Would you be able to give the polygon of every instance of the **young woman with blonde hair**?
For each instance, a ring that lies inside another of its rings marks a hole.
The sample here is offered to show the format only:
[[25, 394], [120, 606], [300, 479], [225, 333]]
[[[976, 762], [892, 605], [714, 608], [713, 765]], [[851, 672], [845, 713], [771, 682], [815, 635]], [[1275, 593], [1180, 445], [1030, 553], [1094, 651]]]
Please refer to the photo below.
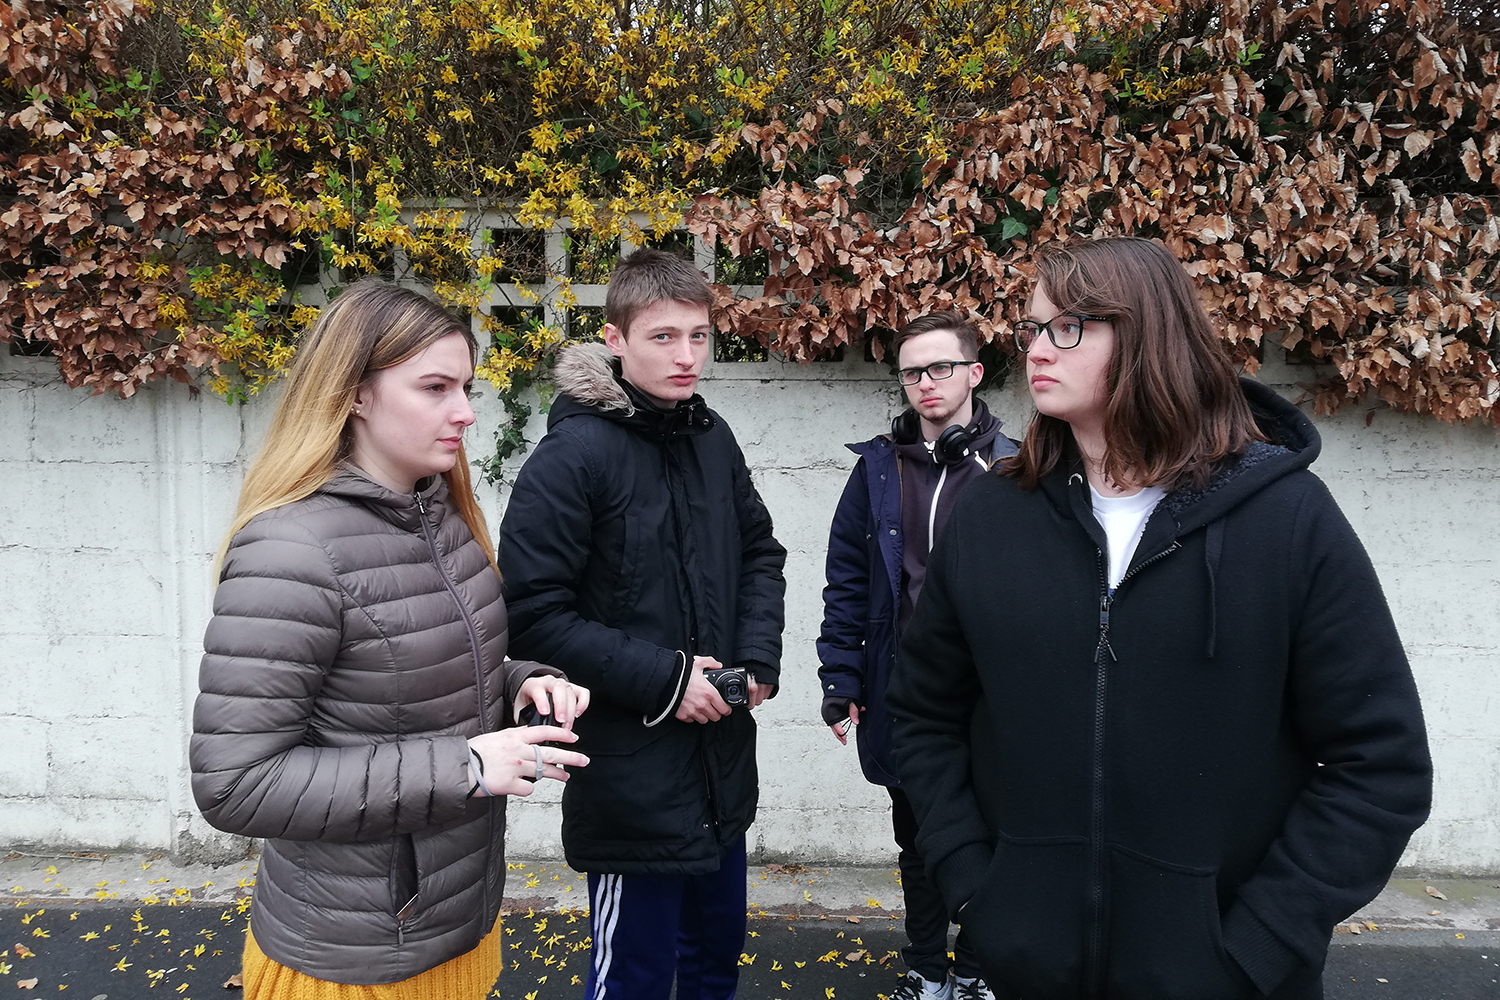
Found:
[[1159, 242], [1108, 238], [1043, 250], [1027, 317], [1013, 328], [1037, 411], [1018, 453], [962, 493], [936, 546], [889, 692], [897, 773], [919, 817], [918, 846], [997, 998], [1143, 1000], [1317, 1000], [1332, 927], [1377, 895], [1430, 806], [1431, 768], [1416, 687], [1372, 564], [1325, 485], [1308, 469], [1320, 450], [1314, 423], [1269, 387], [1237, 376], [1183, 268]]
[[[506, 660], [507, 620], [491, 541], [470, 487], [461, 436], [474, 417], [468, 400], [476, 349], [467, 327], [417, 292], [374, 281], [353, 286], [327, 307], [301, 343], [263, 447], [247, 474], [228, 541], [203, 655], [190, 754], [194, 795], [207, 820], [220, 830], [264, 840], [243, 970], [246, 998], [481, 998], [488, 994], [502, 966], [497, 918], [504, 885], [505, 795], [526, 795], [542, 777], [563, 781], [588, 758], [541, 742], [573, 743], [572, 720], [587, 707], [588, 693], [548, 666]], [[556, 725], [512, 727], [527, 704], [550, 710]]]

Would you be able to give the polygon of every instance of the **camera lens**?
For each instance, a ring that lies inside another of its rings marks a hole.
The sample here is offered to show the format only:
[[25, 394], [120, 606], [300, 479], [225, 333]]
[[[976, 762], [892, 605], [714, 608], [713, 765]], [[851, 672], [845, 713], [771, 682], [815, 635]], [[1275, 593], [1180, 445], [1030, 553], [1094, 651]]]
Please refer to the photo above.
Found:
[[745, 672], [739, 668], [715, 670], [708, 674], [709, 678], [719, 692], [723, 700], [731, 706], [748, 704], [748, 686]]

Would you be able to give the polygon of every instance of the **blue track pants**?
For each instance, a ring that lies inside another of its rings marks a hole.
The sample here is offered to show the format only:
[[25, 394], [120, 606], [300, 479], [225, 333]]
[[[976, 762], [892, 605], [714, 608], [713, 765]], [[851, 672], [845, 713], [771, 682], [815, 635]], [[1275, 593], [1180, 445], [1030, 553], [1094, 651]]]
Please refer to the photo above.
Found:
[[746, 857], [743, 836], [726, 853], [717, 872], [693, 876], [588, 874], [591, 905], [592, 962], [585, 995], [588, 1000], [668, 1000], [676, 978], [676, 1000], [730, 1000], [736, 993], [739, 960], [746, 934]]

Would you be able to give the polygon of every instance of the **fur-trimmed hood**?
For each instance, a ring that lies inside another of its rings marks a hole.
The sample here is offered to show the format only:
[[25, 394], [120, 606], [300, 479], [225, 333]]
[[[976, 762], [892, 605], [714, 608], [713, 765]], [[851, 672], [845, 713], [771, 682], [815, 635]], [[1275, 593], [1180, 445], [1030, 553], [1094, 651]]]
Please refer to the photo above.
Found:
[[560, 394], [567, 396], [585, 405], [604, 411], [619, 411], [625, 416], [633, 415], [636, 408], [618, 377], [619, 369], [615, 358], [603, 343], [583, 343], [565, 347], [560, 351], [554, 367], [554, 380]]
[[703, 433], [715, 425], [717, 419], [698, 393], [669, 409], [663, 409], [621, 376], [618, 361], [603, 344], [589, 343], [570, 346], [562, 350], [554, 367], [554, 380], [560, 394], [550, 410], [548, 425], [549, 431], [567, 418], [585, 415], [604, 418], [650, 438], [665, 441], [677, 435]]

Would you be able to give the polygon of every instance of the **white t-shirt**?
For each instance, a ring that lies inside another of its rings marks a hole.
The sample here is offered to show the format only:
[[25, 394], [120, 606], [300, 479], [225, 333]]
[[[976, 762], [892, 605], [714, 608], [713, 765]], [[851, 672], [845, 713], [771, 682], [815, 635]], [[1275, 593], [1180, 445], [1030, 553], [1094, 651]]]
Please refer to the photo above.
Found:
[[1131, 495], [1116, 497], [1104, 497], [1090, 485], [1093, 513], [1106, 533], [1108, 544], [1108, 587], [1112, 592], [1125, 574], [1143, 533], [1145, 525], [1155, 507], [1166, 493], [1161, 487], [1146, 487]]

